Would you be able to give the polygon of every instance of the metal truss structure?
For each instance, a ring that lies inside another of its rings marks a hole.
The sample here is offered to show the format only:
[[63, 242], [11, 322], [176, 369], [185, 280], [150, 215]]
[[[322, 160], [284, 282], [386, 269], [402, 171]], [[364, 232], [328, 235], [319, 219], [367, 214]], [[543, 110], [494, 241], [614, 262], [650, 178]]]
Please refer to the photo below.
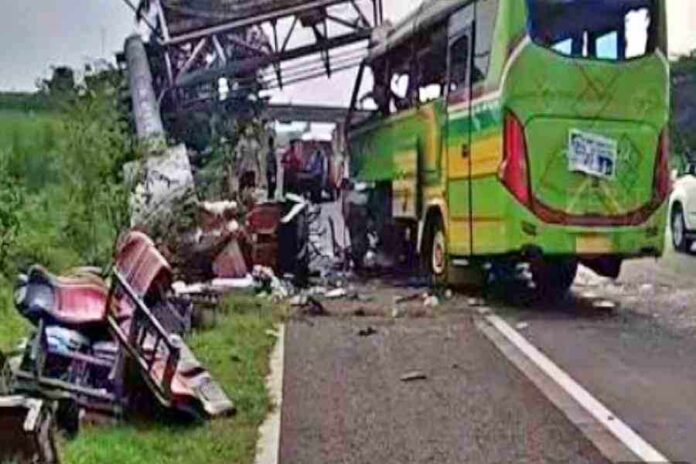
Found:
[[227, 97], [243, 99], [260, 91], [274, 89], [355, 67], [365, 55], [366, 45], [373, 32], [383, 21], [383, 0], [149, 0], [150, 18], [147, 23], [153, 31], [149, 52], [155, 87], [164, 112], [181, 112], [201, 104], [214, 104]]

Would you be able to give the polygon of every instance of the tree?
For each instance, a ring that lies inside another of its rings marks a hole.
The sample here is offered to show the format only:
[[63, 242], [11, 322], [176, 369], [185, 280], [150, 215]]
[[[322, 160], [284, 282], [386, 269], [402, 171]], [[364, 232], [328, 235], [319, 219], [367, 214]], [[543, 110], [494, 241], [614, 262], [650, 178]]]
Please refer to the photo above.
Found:
[[44, 79], [39, 82], [39, 91], [59, 106], [64, 104], [76, 95], [77, 88], [74, 71], [70, 68], [66, 66], [54, 66], [52, 69], [52, 75], [50, 79]]

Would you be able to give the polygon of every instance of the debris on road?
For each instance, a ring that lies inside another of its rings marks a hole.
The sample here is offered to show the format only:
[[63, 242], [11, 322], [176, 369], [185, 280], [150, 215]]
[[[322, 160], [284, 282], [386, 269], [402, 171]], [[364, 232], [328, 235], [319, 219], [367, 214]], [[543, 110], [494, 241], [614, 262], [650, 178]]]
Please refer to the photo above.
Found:
[[640, 293], [642, 294], [653, 293], [654, 291], [654, 285], [645, 283], [647, 284], [642, 284], [639, 289]]
[[528, 328], [529, 328], [529, 323], [525, 322], [520, 322], [516, 324], [515, 328], [518, 330], [524, 330]]
[[325, 297], [329, 299], [339, 299], [347, 296], [348, 292], [343, 288], [339, 288], [326, 292]]
[[366, 328], [360, 329], [357, 334], [361, 337], [369, 337], [373, 335], [375, 335], [379, 332], [371, 326]]
[[490, 308], [489, 307], [481, 306], [480, 306], [475, 308], [476, 311], [479, 315], [484, 316], [488, 315], [492, 312]]
[[420, 371], [411, 371], [401, 376], [400, 379], [403, 382], [410, 382], [422, 380], [426, 380], [428, 378], [426, 374]]
[[315, 317], [319, 317], [328, 315], [328, 312], [322, 303], [312, 296], [306, 297], [306, 303], [302, 307], [302, 314], [309, 316]]
[[601, 300], [593, 302], [593, 308], [600, 310], [606, 311], [610, 311], [615, 310], [618, 306], [616, 302], [608, 300]]
[[391, 313], [391, 317], [397, 319], [395, 318], [400, 318], [404, 316], [405, 314], [405, 309], [401, 307], [397, 306], [393, 306]]
[[[403, 296], [398, 296], [394, 298], [394, 304], [399, 304], [409, 302], [416, 301], [422, 298], [424, 294], [419, 292], [420, 293], [415, 293]], [[427, 293], [426, 296], [427, 298]]]
[[596, 292], [588, 291], [584, 292], [579, 293], [580, 298], [587, 300], [595, 300], [600, 297], [599, 296]]

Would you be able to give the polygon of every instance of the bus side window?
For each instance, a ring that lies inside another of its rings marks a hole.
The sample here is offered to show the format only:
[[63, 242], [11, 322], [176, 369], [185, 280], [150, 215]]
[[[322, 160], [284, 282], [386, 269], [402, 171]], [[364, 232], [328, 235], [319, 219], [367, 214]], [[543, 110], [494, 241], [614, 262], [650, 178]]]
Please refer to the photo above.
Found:
[[499, 0], [478, 0], [476, 6], [476, 32], [474, 62], [474, 69], [472, 77], [472, 83], [475, 84], [486, 79], [489, 69], [493, 39], [495, 31], [497, 16], [499, 5]]
[[469, 38], [467, 34], [465, 34], [451, 45], [450, 50], [450, 75], [449, 88], [450, 92], [455, 92], [460, 89], [466, 87], [468, 75], [469, 55]]

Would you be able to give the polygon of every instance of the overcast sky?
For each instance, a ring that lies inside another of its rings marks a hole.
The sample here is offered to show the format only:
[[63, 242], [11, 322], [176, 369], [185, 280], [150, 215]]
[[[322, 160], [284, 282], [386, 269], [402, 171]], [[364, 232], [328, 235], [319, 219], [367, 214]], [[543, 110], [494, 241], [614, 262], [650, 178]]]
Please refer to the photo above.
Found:
[[[37, 78], [48, 75], [52, 64], [64, 64], [76, 67], [100, 57], [112, 58], [115, 51], [122, 49], [124, 38], [135, 31], [132, 13], [121, 0], [0, 0], [0, 70], [0, 90], [33, 90]], [[294, 87], [275, 97], [277, 101], [285, 101], [319, 103], [341, 103], [349, 97], [352, 80], [350, 73], [344, 73], [329, 81], [321, 80]], [[670, 8], [671, 43], [672, 51], [681, 53], [696, 47], [696, 0], [668, 0]], [[387, 18], [396, 20], [419, 4], [420, 0], [384, 0]]]

